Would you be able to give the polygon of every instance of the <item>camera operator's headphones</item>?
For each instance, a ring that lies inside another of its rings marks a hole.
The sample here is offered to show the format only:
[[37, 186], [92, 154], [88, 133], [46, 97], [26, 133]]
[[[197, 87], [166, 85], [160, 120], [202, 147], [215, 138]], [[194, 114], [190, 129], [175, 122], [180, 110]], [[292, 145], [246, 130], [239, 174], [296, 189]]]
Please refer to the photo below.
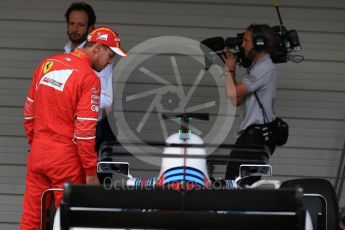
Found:
[[260, 51], [265, 49], [267, 44], [267, 40], [263, 33], [263, 30], [261, 25], [257, 24], [252, 24], [251, 23], [250, 28], [252, 28], [252, 39], [255, 51]]

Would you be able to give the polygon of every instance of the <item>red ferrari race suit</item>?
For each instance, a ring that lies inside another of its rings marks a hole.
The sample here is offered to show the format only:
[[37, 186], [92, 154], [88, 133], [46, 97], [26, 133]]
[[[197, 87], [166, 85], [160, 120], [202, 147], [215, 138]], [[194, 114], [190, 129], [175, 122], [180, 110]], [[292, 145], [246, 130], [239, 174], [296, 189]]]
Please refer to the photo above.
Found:
[[[95, 131], [99, 107], [100, 95], [100, 81], [91, 67], [91, 60], [83, 50], [77, 50], [73, 53], [56, 55], [45, 59], [34, 72], [33, 80], [24, 106], [24, 125], [30, 148], [27, 165], [26, 186], [23, 205], [23, 214], [21, 222], [21, 229], [40, 229], [41, 194], [48, 188], [62, 188], [64, 182], [85, 183], [86, 175], [92, 175], [96, 174], [97, 155], [95, 151]], [[62, 197], [62, 193], [57, 191], [54, 195], [55, 199], [55, 205], [58, 206]]]

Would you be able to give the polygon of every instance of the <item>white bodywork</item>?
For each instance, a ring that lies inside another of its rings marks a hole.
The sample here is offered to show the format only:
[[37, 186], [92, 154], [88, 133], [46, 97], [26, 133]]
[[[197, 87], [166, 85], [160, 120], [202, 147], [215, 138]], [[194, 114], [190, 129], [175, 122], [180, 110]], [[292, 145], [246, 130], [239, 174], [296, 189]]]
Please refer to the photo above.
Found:
[[[200, 156], [200, 158], [180, 158], [182, 157], [177, 158], [171, 157], [163, 158], [162, 160], [160, 172], [158, 178], [159, 178], [168, 170], [175, 167], [184, 166], [195, 168], [201, 171], [206, 177], [209, 182], [209, 178], [206, 165], [206, 158], [205, 160], [206, 153], [203, 148], [198, 148], [194, 147], [190, 148], [176, 147], [166, 147], [162, 153], [166, 155], [172, 154], [187, 155]], [[188, 134], [183, 134], [175, 133], [167, 138], [166, 143], [169, 144], [187, 144], [200, 145], [204, 144], [203, 140], [198, 136], [192, 133]]]

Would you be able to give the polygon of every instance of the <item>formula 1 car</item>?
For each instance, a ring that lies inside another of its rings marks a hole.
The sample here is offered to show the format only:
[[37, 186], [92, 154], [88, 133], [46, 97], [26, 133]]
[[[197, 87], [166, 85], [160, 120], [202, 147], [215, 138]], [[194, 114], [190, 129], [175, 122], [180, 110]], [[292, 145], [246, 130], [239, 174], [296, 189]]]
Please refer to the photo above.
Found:
[[[60, 229], [59, 220], [61, 220], [61, 229], [69, 229], [69, 227], [97, 227], [119, 229], [125, 228], [138, 229], [190, 229], [215, 229], [219, 228], [236, 229], [322, 229], [338, 229], [338, 208], [333, 187], [327, 180], [319, 179], [299, 179], [282, 182], [267, 179], [272, 173], [272, 168], [268, 163], [269, 153], [263, 148], [253, 148], [253, 152], [258, 151], [263, 155], [263, 164], [254, 164], [250, 162], [240, 167], [239, 177], [234, 180], [227, 180], [210, 176], [210, 167], [219, 164], [224, 164], [228, 159], [223, 156], [207, 156], [206, 151], [207, 146], [199, 136], [190, 132], [179, 132], [168, 137], [165, 144], [160, 144], [163, 148], [160, 171], [158, 177], [144, 178], [133, 178], [130, 173], [129, 163], [124, 161], [113, 161], [120, 158], [112, 153], [119, 147], [111, 143], [105, 144], [100, 152], [97, 170], [104, 186], [86, 186], [66, 184], [64, 190], [64, 197], [61, 207], [61, 215], [55, 218], [54, 229]], [[184, 114], [176, 116], [186, 125], [191, 114]], [[252, 177], [261, 177], [265, 178], [252, 183]], [[220, 147], [226, 148], [239, 146], [221, 145]]]

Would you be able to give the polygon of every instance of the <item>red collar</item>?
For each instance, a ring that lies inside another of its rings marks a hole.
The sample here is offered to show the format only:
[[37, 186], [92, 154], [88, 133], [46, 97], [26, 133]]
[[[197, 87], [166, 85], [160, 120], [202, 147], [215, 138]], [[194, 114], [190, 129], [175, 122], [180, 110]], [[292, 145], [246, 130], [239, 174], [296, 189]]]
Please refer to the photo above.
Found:
[[71, 53], [71, 54], [80, 58], [84, 61], [88, 63], [91, 68], [92, 63], [90, 58], [88, 54], [82, 49], [76, 49], [76, 50]]

